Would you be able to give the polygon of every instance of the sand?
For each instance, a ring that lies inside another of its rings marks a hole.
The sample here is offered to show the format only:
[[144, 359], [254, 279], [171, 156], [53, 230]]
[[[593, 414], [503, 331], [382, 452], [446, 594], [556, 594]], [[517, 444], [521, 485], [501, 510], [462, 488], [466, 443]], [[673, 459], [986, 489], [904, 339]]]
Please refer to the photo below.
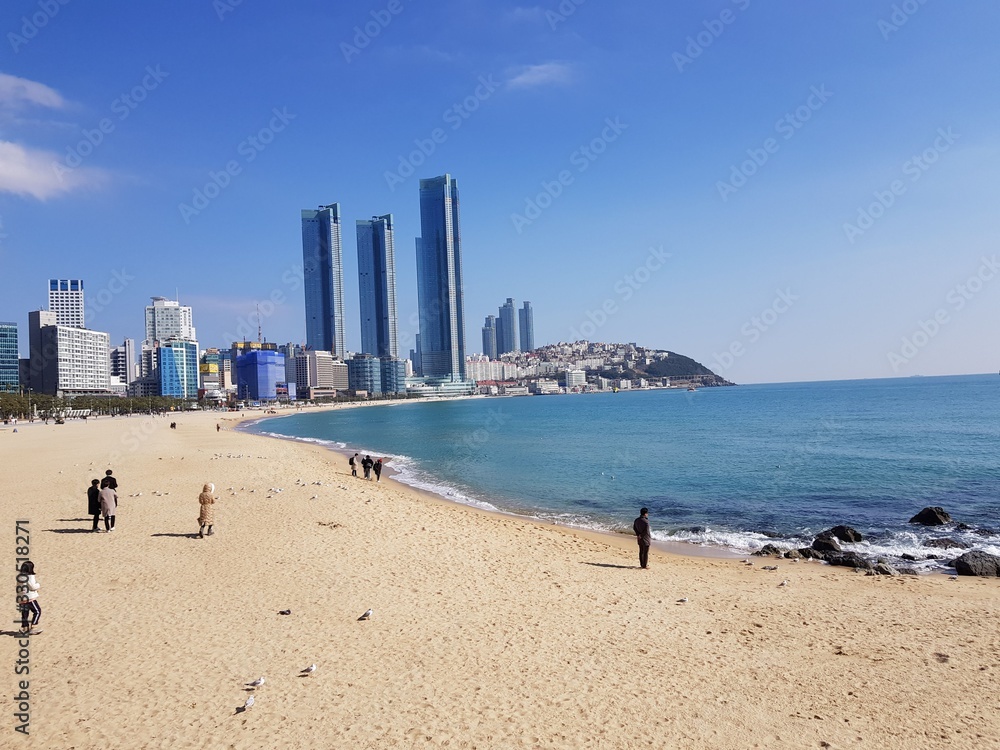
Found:
[[[1000, 747], [1000, 581], [942, 576], [880, 578], [814, 563], [780, 561], [777, 573], [732, 560], [653, 553], [649, 571], [638, 570], [635, 546], [629, 538], [581, 533], [438, 501], [393, 482], [352, 479], [345, 458], [319, 447], [235, 432], [233, 422], [208, 413], [163, 418], [136, 417], [1, 428], [3, 553], [14, 569], [16, 519], [29, 519], [31, 556], [37, 566], [43, 633], [30, 639], [30, 737], [17, 734], [11, 709], [4, 713], [0, 747], [77, 748], [971, 748]], [[118, 479], [121, 502], [115, 533], [92, 534], [86, 512], [86, 487], [110, 465]], [[198, 493], [208, 480], [217, 486], [216, 535], [197, 539]], [[18, 640], [8, 624], [1, 639], [6, 705], [17, 693]], [[266, 676], [253, 708], [242, 713], [248, 681]], [[308, 677], [298, 672], [314, 662], [319, 669]]]

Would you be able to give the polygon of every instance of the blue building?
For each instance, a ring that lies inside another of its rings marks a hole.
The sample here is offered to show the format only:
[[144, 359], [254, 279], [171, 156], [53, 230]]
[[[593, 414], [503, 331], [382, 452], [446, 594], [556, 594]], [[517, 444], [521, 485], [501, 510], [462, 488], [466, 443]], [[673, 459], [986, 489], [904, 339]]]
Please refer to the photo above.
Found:
[[308, 349], [319, 351], [330, 351], [341, 359], [345, 354], [343, 277], [340, 206], [336, 203], [314, 210], [302, 210], [301, 215], [303, 255], [303, 269], [306, 323], [306, 345]]
[[497, 320], [495, 315], [487, 315], [482, 330], [483, 347], [482, 351], [484, 355], [492, 360], [496, 360], [498, 352], [497, 351], [498, 344], [497, 331]]
[[175, 339], [160, 343], [156, 351], [160, 395], [181, 398], [197, 398], [199, 386], [199, 355], [197, 342]]
[[237, 398], [242, 400], [273, 401], [278, 398], [278, 384], [286, 382], [284, 354], [274, 350], [251, 349], [237, 356], [236, 363], [236, 376]]
[[381, 390], [382, 394], [406, 394], [406, 365], [405, 361], [394, 357], [383, 357], [380, 361], [380, 368]]
[[381, 369], [380, 359], [369, 354], [357, 354], [352, 358], [347, 360], [349, 385], [351, 391], [365, 391], [371, 394], [382, 394]]
[[421, 235], [416, 241], [420, 338], [420, 371], [423, 376], [435, 380], [457, 382], [465, 381], [465, 338], [463, 281], [458, 189], [456, 180], [447, 174], [439, 177], [421, 180], [419, 187]]
[[513, 298], [507, 298], [506, 303], [499, 308], [496, 331], [497, 355], [519, 351], [519, 342], [515, 304]]
[[534, 350], [533, 314], [533, 310], [529, 301], [524, 301], [522, 309], [518, 311], [519, 315], [520, 329], [520, 345], [521, 351], [526, 352]]
[[398, 357], [393, 219], [390, 214], [356, 222], [361, 322], [362, 352], [379, 357]]
[[0, 392], [17, 392], [19, 388], [19, 364], [18, 341], [18, 331], [16, 323], [0, 322]]

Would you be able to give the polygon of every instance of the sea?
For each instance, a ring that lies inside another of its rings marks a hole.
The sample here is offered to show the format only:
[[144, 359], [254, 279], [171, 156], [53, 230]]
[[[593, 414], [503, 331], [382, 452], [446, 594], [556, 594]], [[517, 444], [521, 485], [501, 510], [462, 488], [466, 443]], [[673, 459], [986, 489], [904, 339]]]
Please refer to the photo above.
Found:
[[[920, 571], [947, 569], [949, 561], [969, 547], [1000, 555], [1000, 374], [712, 387], [697, 390], [665, 389], [578, 394], [399, 402], [371, 407], [302, 413], [253, 423], [247, 428], [262, 434], [326, 445], [336, 450], [384, 457], [396, 480], [464, 504], [586, 529], [628, 533], [640, 507], [648, 507], [655, 540], [746, 554], [769, 542], [783, 549], [808, 546], [816, 533], [842, 523], [856, 528], [866, 539], [843, 548], [903, 563]], [[955, 522], [939, 528], [907, 523], [924, 506], [942, 506]], [[958, 544], [929, 548], [927, 541], [946, 538]]]

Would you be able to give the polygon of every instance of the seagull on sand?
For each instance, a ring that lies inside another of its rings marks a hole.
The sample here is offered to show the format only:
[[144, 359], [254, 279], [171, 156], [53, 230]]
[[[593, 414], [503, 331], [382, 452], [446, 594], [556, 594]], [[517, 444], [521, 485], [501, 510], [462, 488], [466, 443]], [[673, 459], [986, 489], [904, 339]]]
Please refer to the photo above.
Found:
[[246, 687], [257, 688], [261, 686], [265, 683], [265, 677], [261, 676], [261, 677], [254, 681], [249, 683], [248, 682]]
[[253, 694], [247, 697], [243, 709], [247, 710], [253, 707], [255, 702], [255, 698]]
[[367, 620], [371, 618], [373, 614], [373, 609], [369, 608], [357, 619], [360, 621]]
[[318, 666], [315, 663], [299, 671], [303, 674], [311, 674], [315, 672]]
[[785, 587], [789, 585], [789, 581], [786, 579], [787, 580], [783, 580], [778, 586], [781, 587]]
[[688, 602], [688, 598], [686, 597], [684, 597], [677, 600], [677, 603], [683, 604]]

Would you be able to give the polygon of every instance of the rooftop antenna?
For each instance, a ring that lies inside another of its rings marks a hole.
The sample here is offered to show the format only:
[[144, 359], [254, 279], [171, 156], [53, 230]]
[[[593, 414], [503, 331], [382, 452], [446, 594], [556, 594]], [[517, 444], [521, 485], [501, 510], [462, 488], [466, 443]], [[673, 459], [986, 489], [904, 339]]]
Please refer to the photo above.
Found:
[[256, 309], [258, 321], [258, 338], [257, 340], [259, 344], [262, 342], [262, 334], [261, 319], [259, 307], [259, 302], [256, 306]]

